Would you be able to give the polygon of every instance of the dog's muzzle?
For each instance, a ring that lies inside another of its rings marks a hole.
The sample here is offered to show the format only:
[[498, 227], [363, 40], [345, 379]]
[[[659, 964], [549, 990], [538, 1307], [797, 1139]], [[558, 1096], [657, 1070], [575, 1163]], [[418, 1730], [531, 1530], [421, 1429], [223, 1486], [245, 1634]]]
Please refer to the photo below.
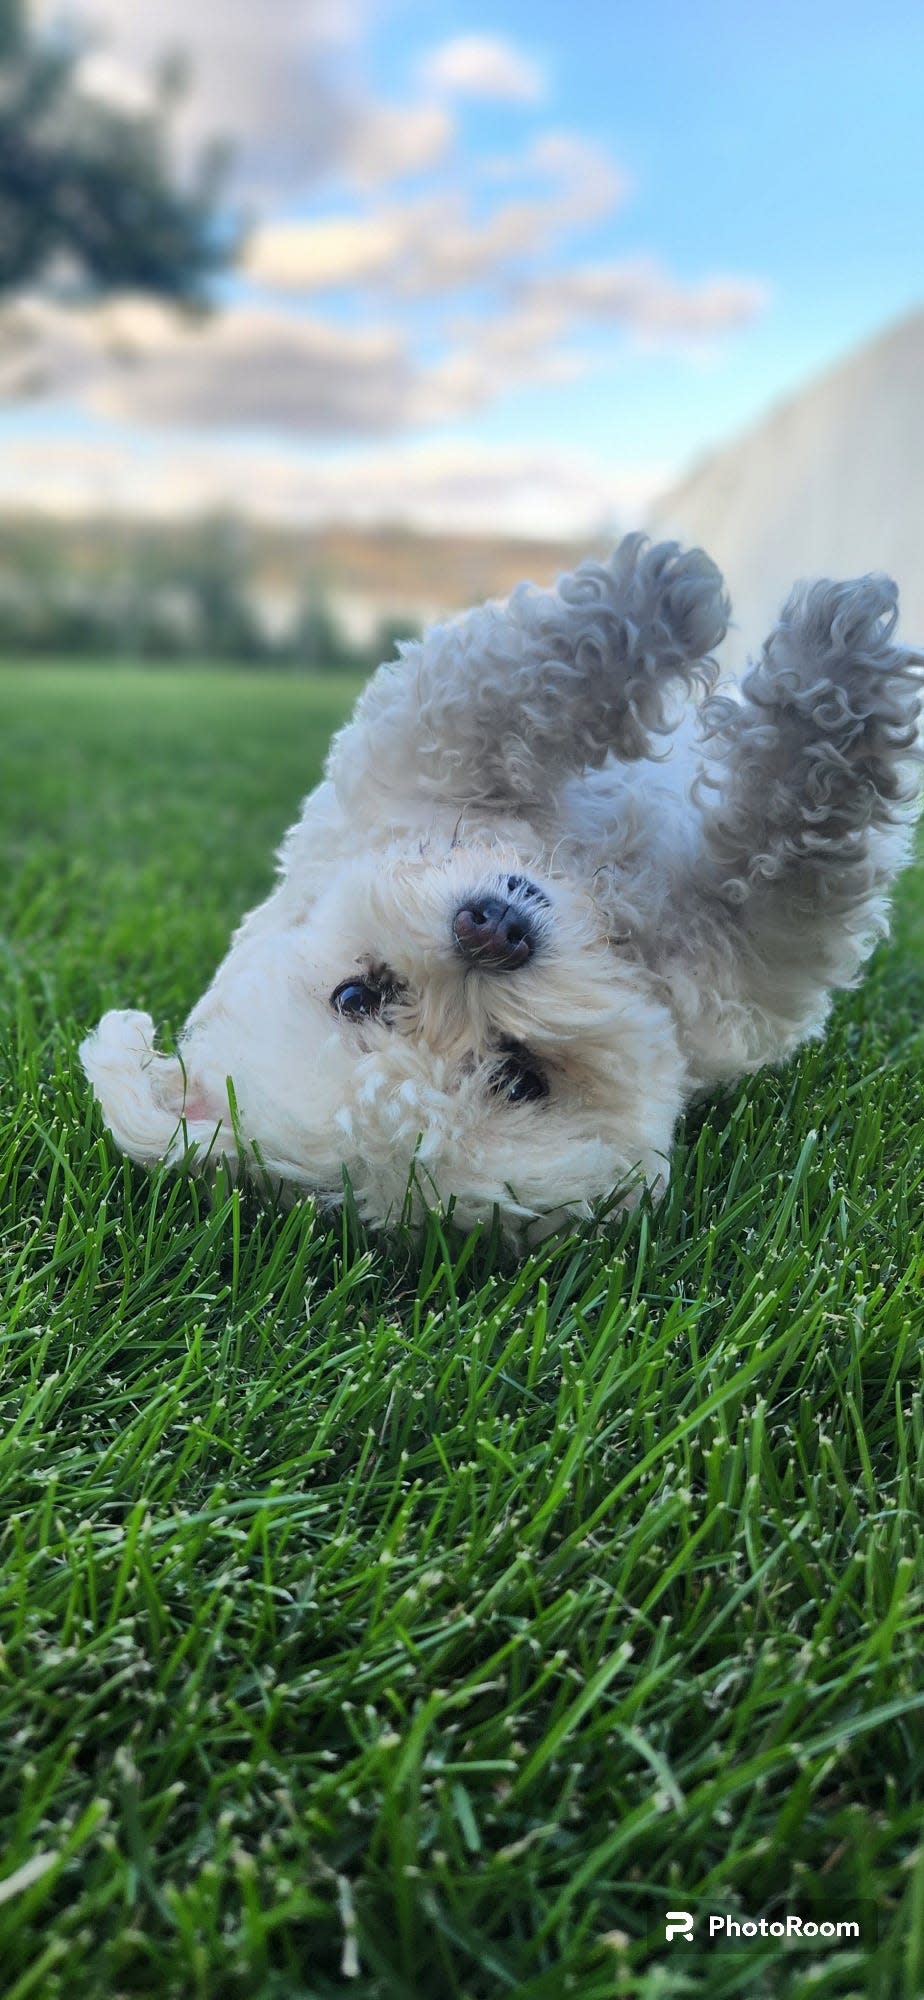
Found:
[[532, 956], [537, 941], [533, 909], [547, 907], [547, 897], [523, 877], [508, 877], [506, 884], [506, 895], [496, 893], [473, 899], [455, 912], [452, 928], [454, 940], [459, 951], [470, 964], [489, 971], [511, 970], [525, 964]]

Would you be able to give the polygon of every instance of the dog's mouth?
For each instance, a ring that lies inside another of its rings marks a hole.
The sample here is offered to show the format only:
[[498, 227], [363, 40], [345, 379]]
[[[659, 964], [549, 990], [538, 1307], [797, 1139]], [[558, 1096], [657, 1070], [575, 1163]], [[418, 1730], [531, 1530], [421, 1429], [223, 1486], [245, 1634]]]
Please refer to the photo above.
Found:
[[533, 955], [541, 934], [540, 913], [549, 908], [549, 899], [543, 890], [524, 876], [510, 875], [469, 898], [455, 912], [452, 922], [452, 933], [456, 949], [471, 967], [491, 972], [510, 971], [525, 965]]

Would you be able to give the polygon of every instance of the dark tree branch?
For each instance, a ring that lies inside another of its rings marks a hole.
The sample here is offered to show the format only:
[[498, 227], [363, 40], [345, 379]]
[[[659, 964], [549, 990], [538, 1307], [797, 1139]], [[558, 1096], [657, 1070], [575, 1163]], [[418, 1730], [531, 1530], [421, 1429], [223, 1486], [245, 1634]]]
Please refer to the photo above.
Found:
[[206, 304], [210, 280], [226, 265], [235, 247], [232, 232], [222, 224], [217, 204], [222, 164], [217, 154], [207, 155], [187, 180], [170, 163], [167, 85], [149, 115], [131, 115], [92, 99], [77, 88], [74, 71], [80, 50], [73, 45], [39, 38], [28, 27], [23, 0], [0, 0], [0, 297], [44, 280], [60, 266], [86, 292], [136, 290], [189, 306]]

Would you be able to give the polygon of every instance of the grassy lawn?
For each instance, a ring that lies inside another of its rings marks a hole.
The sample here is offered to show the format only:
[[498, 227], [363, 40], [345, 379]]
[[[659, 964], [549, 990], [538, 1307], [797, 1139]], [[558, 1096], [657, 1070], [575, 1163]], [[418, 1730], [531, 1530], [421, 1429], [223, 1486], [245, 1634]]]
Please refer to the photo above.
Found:
[[[689, 1118], [666, 1201], [504, 1272], [483, 1243], [387, 1247], [242, 1194], [130, 1168], [105, 1141], [75, 1057], [77, 1039], [108, 1004], [138, 1004], [175, 1029], [209, 977], [235, 919], [268, 888], [272, 854], [352, 693], [342, 682], [228, 674], [41, 668], [0, 673], [0, 1425], [0, 1813], [0, 1960], [3, 2000], [168, 2000], [503, 2000], [849, 1995], [918, 2000], [924, 1991], [924, 1402], [922, 1398], [924, 885], [906, 877], [895, 934], [862, 989], [841, 999], [828, 1042]], [[667, 1908], [838, 1921], [873, 1914], [878, 1940], [785, 1948], [770, 1940], [710, 1957], [663, 1940]]]

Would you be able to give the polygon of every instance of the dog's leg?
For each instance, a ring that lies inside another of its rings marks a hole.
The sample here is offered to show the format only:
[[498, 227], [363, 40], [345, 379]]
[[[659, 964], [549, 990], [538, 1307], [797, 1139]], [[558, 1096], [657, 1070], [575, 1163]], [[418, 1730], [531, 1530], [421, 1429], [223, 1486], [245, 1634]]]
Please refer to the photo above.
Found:
[[833, 988], [851, 984], [876, 938], [887, 929], [889, 887], [909, 852], [911, 809], [917, 788], [916, 749], [922, 657], [895, 643], [896, 589], [886, 578], [870, 576], [848, 583], [821, 582], [794, 591], [758, 660], [742, 681], [740, 700], [715, 694], [700, 710], [707, 772], [699, 787], [702, 838], [680, 897], [687, 907], [674, 913], [677, 936], [684, 927], [691, 942], [686, 971], [700, 988], [699, 1023], [694, 1037], [705, 1081], [783, 1055], [823, 1025]]
[[641, 534], [625, 538], [608, 563], [586, 562], [549, 592], [520, 584], [506, 604], [489, 604], [431, 632], [405, 649], [398, 664], [380, 668], [359, 704], [353, 721], [334, 743], [329, 770], [344, 803], [376, 796], [430, 797], [461, 804], [543, 804], [566, 774], [601, 765], [609, 752], [627, 760], [655, 754], [652, 738], [670, 732], [676, 720], [678, 690], [713, 682], [716, 670], [709, 655], [725, 634], [728, 608], [721, 577], [703, 551], [682, 552], [675, 543], [650, 546]]

